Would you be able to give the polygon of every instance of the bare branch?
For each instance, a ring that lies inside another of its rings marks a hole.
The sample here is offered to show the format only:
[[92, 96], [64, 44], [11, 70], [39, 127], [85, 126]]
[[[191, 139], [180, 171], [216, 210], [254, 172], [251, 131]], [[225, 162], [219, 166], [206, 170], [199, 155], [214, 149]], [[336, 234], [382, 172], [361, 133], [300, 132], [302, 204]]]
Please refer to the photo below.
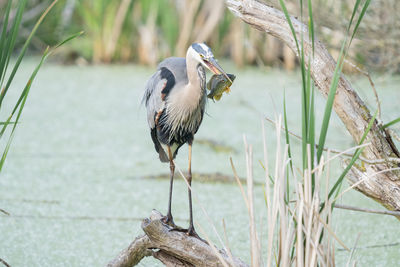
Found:
[[146, 235], [142, 235], [137, 237], [129, 246], [129, 247], [120, 252], [121, 253], [106, 266], [109, 267], [127, 267], [134, 266], [140, 262], [144, 257], [153, 255], [150, 249], [151, 245], [150, 239]]
[[9, 215], [11, 214], [6, 211], [2, 209], [0, 209], [0, 212], [6, 214], [4, 215]]
[[[228, 7], [233, 14], [255, 28], [272, 35], [281, 40], [297, 54], [296, 44], [290, 28], [283, 12], [267, 5], [263, 2], [258, 0], [225, 0]], [[348, 178], [354, 183], [366, 176], [370, 176], [382, 170], [389, 170], [398, 167], [399, 162], [384, 160], [388, 158], [400, 158], [400, 154], [394, 143], [390, 134], [375, 120], [367, 136], [366, 142], [372, 143], [363, 150], [363, 158], [377, 164], [365, 164], [353, 167], [356, 171], [349, 173]], [[347, 80], [344, 75], [341, 75], [338, 86], [333, 107], [336, 113], [354, 139], [355, 143], [359, 143], [372, 117], [370, 111]], [[291, 19], [295, 33], [298, 37], [303, 36], [304, 60], [310, 70], [313, 79], [318, 89], [325, 97], [328, 95], [336, 63], [326, 48], [319, 40], [315, 41], [313, 55], [313, 46], [308, 33], [308, 27], [292, 16]], [[400, 173], [397, 169], [375, 175], [375, 177], [357, 185], [357, 190], [381, 203], [390, 210], [400, 210]]]
[[335, 204], [335, 208], [357, 211], [368, 213], [380, 214], [387, 215], [396, 216], [400, 216], [400, 211], [389, 211], [379, 210], [369, 209], [357, 207], [347, 205]]
[[394, 130], [390, 129], [385, 129], [391, 134], [389, 135], [393, 136], [393, 138], [400, 142], [400, 137], [399, 136]]
[[[400, 165], [400, 158], [395, 158], [391, 157], [383, 159], [377, 159], [375, 160], [367, 159], [361, 156], [359, 156], [359, 160], [369, 164], [381, 164], [386, 162], [390, 162], [399, 163]], [[325, 148], [322, 150], [327, 151], [329, 151], [335, 154], [341, 154], [342, 156], [353, 157], [353, 154], [344, 152], [336, 149], [329, 148]], [[288, 133], [296, 138], [301, 141], [302, 139], [299, 135], [292, 132], [293, 131], [288, 130]], [[265, 117], [266, 120], [271, 123], [275, 125], [276, 125], [276, 122], [271, 119], [267, 117]], [[280, 128], [286, 131], [286, 128], [283, 126]], [[318, 148], [318, 144], [315, 144], [315, 147]]]
[[378, 111], [378, 118], [381, 119], [381, 103], [374, 83], [370, 75], [367, 71], [363, 70], [351, 62], [345, 59], [345, 62], [349, 65], [355, 69], [360, 73], [364, 75], [368, 78], [369, 82], [374, 93], [377, 105]]
[[1, 262], [4, 266], [8, 267], [11, 267], [7, 262], [0, 258], [0, 264]]
[[197, 266], [201, 267], [212, 266], [224, 266], [219, 259], [220, 256], [228, 266], [243, 267], [249, 266], [239, 259], [227, 254], [224, 250], [215, 249], [219, 255], [217, 256], [212, 247], [201, 240], [191, 236], [188, 236], [185, 232], [175, 231], [169, 226], [164, 224], [161, 220], [162, 214], [155, 210], [153, 210], [149, 218], [144, 219], [141, 226], [145, 234], [136, 238], [127, 248], [120, 252], [121, 253], [106, 266], [111, 267], [128, 267], [136, 265], [146, 256], [152, 256], [162, 262], [167, 266]]

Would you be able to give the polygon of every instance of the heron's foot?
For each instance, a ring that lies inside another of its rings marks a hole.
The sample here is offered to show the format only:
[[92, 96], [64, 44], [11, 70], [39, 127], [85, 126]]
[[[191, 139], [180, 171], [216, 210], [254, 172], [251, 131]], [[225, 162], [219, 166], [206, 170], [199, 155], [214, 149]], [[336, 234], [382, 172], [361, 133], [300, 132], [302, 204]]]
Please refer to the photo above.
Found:
[[188, 230], [186, 229], [185, 229], [179, 226], [175, 225], [174, 226], [170, 226], [172, 227], [167, 231], [174, 231], [181, 232], [185, 232]]
[[200, 237], [196, 232], [193, 226], [189, 226], [189, 228], [188, 229], [182, 228], [177, 226], [169, 230], [171, 231], [175, 231], [182, 232], [189, 236], [191, 236], [198, 239], [208, 245], [210, 244], [205, 240]]
[[210, 244], [205, 240], [200, 237], [195, 230], [192, 224], [187, 230], [186, 234], [189, 236], [192, 236], [207, 244], [208, 245]]
[[172, 229], [177, 228], [181, 228], [177, 226], [174, 222], [173, 218], [171, 214], [167, 214], [167, 215], [161, 218], [161, 222], [162, 222], [167, 225], [172, 227]]

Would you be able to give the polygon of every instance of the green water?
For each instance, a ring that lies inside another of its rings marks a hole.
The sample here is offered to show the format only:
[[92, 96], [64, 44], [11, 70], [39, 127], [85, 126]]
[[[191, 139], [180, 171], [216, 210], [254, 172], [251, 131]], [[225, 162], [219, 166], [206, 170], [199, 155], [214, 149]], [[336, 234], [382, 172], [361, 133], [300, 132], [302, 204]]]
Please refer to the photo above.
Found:
[[[168, 173], [168, 166], [159, 162], [148, 131], [144, 108], [139, 106], [144, 85], [153, 70], [135, 66], [61, 66], [47, 62], [34, 83], [4, 169], [0, 177], [0, 208], [10, 212], [10, 216], [0, 215], [0, 257], [13, 266], [103, 266], [141, 233], [140, 222], [155, 208], [165, 213], [167, 205], [168, 180], [144, 178]], [[245, 163], [243, 149], [243, 133], [254, 147], [254, 161], [262, 160], [261, 117], [266, 115], [272, 118], [281, 111], [283, 90], [287, 95], [289, 123], [293, 131], [300, 133], [300, 75], [277, 70], [261, 71], [254, 69], [237, 70], [225, 62], [224, 69], [237, 75], [231, 94], [216, 103], [209, 102], [206, 116], [196, 138], [218, 142], [234, 150], [215, 151], [205, 142], [195, 143], [193, 149], [193, 172], [209, 174], [218, 173], [232, 175], [228, 157], [233, 159], [240, 175], [245, 176]], [[335, 226], [337, 235], [351, 248], [360, 232], [361, 236], [356, 256], [359, 266], [398, 266], [400, 262], [399, 245], [374, 248], [368, 246], [400, 243], [400, 222], [392, 217], [358, 213], [349, 211], [335, 210]], [[220, 247], [210, 223], [199, 206], [201, 202], [222, 236], [222, 219], [226, 221], [231, 250], [236, 255], [249, 262], [248, 220], [246, 208], [237, 185], [232, 183], [201, 183], [194, 181], [193, 188], [198, 200], [194, 202], [195, 219]], [[399, 116], [399, 102], [398, 77], [374, 77], [383, 105], [383, 119], [390, 120]], [[173, 213], [178, 224], [184, 226], [188, 224], [187, 190], [181, 178], [177, 175], [173, 199]], [[353, 145], [352, 140], [334, 115], [327, 145], [334, 148], [346, 148]], [[22, 67], [6, 101], [12, 103], [34, 66], [35, 60], [30, 59]], [[380, 205], [356, 192], [350, 192], [342, 200], [343, 204], [381, 209]], [[353, 82], [362, 96], [368, 97], [370, 108], [376, 105], [365, 78], [354, 78]], [[257, 218], [264, 218], [266, 213], [261, 186], [255, 188]], [[269, 148], [272, 154], [275, 149], [275, 132], [271, 124], [266, 124]], [[184, 146], [179, 153], [177, 165], [184, 170], [187, 163], [187, 150]], [[346, 264], [348, 253], [338, 250], [336, 254], [338, 266]], [[255, 162], [255, 180], [262, 181], [263, 169]], [[145, 259], [140, 266], [160, 266], [156, 260]], [[324, 101], [317, 98], [317, 114], [321, 117]]]

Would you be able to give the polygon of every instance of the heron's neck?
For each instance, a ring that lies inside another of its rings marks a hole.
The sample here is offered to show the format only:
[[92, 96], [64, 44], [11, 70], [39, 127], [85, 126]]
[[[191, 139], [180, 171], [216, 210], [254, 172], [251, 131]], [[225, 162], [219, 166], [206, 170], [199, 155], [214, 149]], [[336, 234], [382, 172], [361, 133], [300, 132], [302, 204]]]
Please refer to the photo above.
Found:
[[197, 88], [197, 90], [199, 90], [203, 89], [203, 84], [205, 80], [205, 71], [202, 65], [192, 57], [187, 55], [186, 63], [188, 80], [188, 87], [191, 88]]

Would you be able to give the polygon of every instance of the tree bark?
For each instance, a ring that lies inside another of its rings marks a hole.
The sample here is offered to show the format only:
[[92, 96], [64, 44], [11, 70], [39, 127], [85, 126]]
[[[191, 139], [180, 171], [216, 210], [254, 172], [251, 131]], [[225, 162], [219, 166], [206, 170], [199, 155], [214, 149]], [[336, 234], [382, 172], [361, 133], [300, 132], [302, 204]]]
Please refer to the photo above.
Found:
[[[351, 184], [364, 180], [354, 188], [377, 201], [390, 210], [400, 210], [400, 171], [389, 169], [400, 167], [394, 162], [387, 161], [381, 164], [364, 164], [360, 167], [355, 166], [353, 171], [347, 177]], [[285, 43], [298, 55], [294, 38], [283, 12], [268, 5], [258, 0], [226, 0], [226, 4], [232, 13], [254, 28], [272, 35]], [[345, 77], [341, 75], [334, 103], [334, 109], [357, 144], [360, 141], [372, 117], [369, 110]], [[298, 41], [302, 32], [304, 40], [304, 53], [306, 65], [310, 60], [310, 68], [312, 77], [319, 91], [326, 97], [328, 94], [336, 63], [325, 47], [320, 41], [316, 40], [314, 57], [312, 57], [312, 43], [309, 38], [308, 27], [295, 18], [291, 17], [292, 22]], [[368, 159], [386, 159], [390, 157], [399, 158], [400, 154], [394, 144], [388, 131], [383, 129], [376, 119], [367, 137], [367, 142], [372, 143], [363, 150], [363, 156]]]
[[[228, 256], [226, 252], [217, 248], [213, 249], [212, 247], [201, 240], [194, 237], [189, 236], [185, 233], [177, 231], [171, 231], [171, 227], [161, 222], [162, 215], [158, 211], [153, 210], [149, 218], [144, 219], [141, 226], [145, 234], [136, 238], [133, 242], [116, 257], [108, 263], [107, 267], [129, 267], [134, 266], [140, 262], [145, 256], [153, 256], [169, 267], [188, 266], [204, 267], [209, 266], [213, 267], [222, 266], [249, 267], [244, 262], [237, 258]], [[222, 264], [220, 258], [224, 259]]]

